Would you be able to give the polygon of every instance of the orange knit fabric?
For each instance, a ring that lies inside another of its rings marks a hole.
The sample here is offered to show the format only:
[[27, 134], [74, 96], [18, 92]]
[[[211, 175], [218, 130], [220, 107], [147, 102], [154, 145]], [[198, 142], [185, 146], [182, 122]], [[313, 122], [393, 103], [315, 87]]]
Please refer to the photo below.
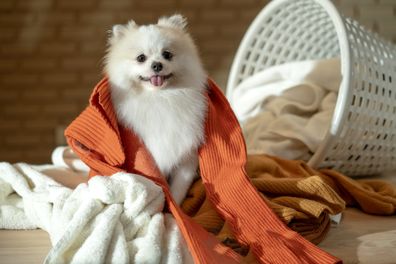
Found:
[[[239, 243], [249, 246], [260, 263], [341, 263], [341, 261], [318, 248], [284, 225], [271, 210], [252, 185], [247, 177], [245, 172], [246, 152], [244, 140], [238, 123], [227, 101], [220, 90], [210, 79], [208, 85], [208, 114], [206, 120], [205, 131], [206, 139], [199, 151], [199, 162], [202, 180], [208, 196], [218, 212], [229, 224]], [[169, 210], [173, 214], [186, 241], [195, 263], [241, 263], [240, 256], [229, 248], [224, 246], [211, 234], [206, 231], [183, 212], [175, 203], [169, 191], [169, 187], [156, 166], [151, 156], [134, 133], [118, 125], [114, 110], [111, 101], [108, 81], [105, 77], [95, 88], [90, 100], [90, 104], [68, 128], [65, 133], [69, 144], [86, 164], [92, 169], [91, 175], [101, 175], [108, 176], [120, 171], [126, 171], [141, 174], [152, 180], [163, 188]]]

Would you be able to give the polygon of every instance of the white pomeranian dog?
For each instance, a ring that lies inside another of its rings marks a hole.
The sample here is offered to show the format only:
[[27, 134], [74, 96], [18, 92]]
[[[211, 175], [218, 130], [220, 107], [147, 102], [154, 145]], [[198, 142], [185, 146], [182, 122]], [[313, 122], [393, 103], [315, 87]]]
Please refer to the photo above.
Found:
[[120, 124], [131, 129], [140, 137], [152, 156], [163, 175], [167, 178], [173, 197], [178, 204], [182, 202], [192, 182], [197, 175], [198, 161], [198, 149], [204, 140], [204, 123], [207, 111], [206, 86], [207, 76], [201, 62], [195, 44], [186, 30], [187, 21], [183, 16], [177, 14], [172, 16], [160, 18], [156, 24], [138, 26], [133, 20], [126, 25], [114, 25], [109, 42], [109, 46], [105, 60], [105, 72], [108, 76], [111, 87], [112, 101]]

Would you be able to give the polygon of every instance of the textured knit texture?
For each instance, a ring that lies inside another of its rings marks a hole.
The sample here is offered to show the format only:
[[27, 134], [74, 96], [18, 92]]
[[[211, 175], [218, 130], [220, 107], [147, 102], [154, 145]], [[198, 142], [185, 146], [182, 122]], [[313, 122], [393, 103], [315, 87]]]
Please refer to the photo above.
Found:
[[[248, 160], [247, 167], [247, 171], [253, 182], [260, 181], [265, 178], [274, 180], [271, 187], [266, 186], [267, 184], [262, 183], [256, 188], [270, 196], [277, 195], [288, 195], [292, 194], [299, 195], [308, 194], [315, 199], [315, 194], [318, 199], [320, 195], [325, 193], [326, 185], [330, 187], [334, 190], [333, 194], [325, 196], [319, 200], [331, 202], [336, 204], [342, 199], [347, 206], [354, 206], [359, 208], [366, 213], [380, 215], [392, 215], [396, 214], [396, 186], [389, 182], [382, 180], [363, 180], [356, 180], [346, 176], [334, 170], [326, 169], [316, 170], [309, 166], [303, 161], [297, 161], [287, 160], [277, 157], [272, 157], [264, 155], [251, 155]], [[313, 177], [318, 184], [314, 184], [307, 180]], [[294, 181], [296, 182], [295, 187], [292, 186]], [[339, 194], [338, 198], [335, 194]], [[306, 180], [301, 179], [306, 177]]]
[[[208, 113], [205, 126], [205, 142], [199, 150], [199, 156], [201, 176], [209, 199], [223, 219], [227, 220], [232, 231], [239, 243], [250, 247], [257, 260], [262, 263], [340, 263], [338, 259], [321, 250], [290, 229], [274, 214], [248, 179], [245, 172], [246, 150], [240, 127], [227, 101], [217, 86], [209, 79], [208, 86]], [[241, 262], [239, 255], [229, 248], [222, 245], [216, 237], [206, 231], [199, 225], [186, 215], [182, 211], [175, 203], [170, 194], [169, 187], [156, 166], [151, 156], [133, 132], [119, 127], [110, 100], [109, 84], [105, 77], [96, 87], [91, 97], [90, 104], [87, 108], [68, 128], [65, 134], [70, 145], [87, 165], [93, 170], [92, 175], [111, 175], [119, 171], [127, 171], [141, 174], [154, 181], [163, 188], [169, 209], [175, 218], [186, 241], [195, 263], [237, 263]]]
[[[314, 170], [302, 161], [287, 160], [266, 155], [249, 155], [247, 159], [246, 170], [253, 184], [266, 200], [268, 204], [278, 217], [293, 230], [297, 232], [308, 240], [316, 244], [320, 243], [325, 238], [330, 226], [329, 215], [342, 212], [347, 205], [358, 207], [366, 213], [381, 215], [396, 215], [396, 187], [388, 182], [380, 180], [353, 180], [333, 170]], [[239, 245], [233, 235], [227, 222], [222, 219], [206, 195], [202, 180], [198, 179], [191, 187], [187, 196], [182, 205], [182, 209], [198, 223], [208, 231], [214, 234], [225, 244], [231, 247], [241, 255], [248, 254], [247, 258], [252, 259], [248, 252], [249, 248]]]

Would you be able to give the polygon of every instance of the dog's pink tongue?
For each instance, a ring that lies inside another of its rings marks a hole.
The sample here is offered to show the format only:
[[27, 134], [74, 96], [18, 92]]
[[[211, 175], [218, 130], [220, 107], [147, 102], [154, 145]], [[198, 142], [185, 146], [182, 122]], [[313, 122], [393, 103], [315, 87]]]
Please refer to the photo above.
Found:
[[155, 86], [161, 86], [163, 84], [164, 80], [165, 79], [161, 76], [157, 75], [153, 76], [150, 79], [151, 84]]

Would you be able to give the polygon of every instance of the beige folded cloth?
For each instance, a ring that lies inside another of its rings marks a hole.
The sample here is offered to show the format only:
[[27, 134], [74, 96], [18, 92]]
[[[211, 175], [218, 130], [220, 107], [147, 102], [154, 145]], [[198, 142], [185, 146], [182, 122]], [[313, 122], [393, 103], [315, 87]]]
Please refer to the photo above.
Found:
[[271, 67], [254, 74], [243, 81], [235, 88], [229, 97], [232, 106], [242, 126], [247, 148], [248, 154], [260, 154], [264, 153], [289, 159], [298, 159], [309, 160], [324, 138], [330, 124], [337, 98], [337, 94], [341, 79], [339, 58], [312, 60], [291, 62]]

